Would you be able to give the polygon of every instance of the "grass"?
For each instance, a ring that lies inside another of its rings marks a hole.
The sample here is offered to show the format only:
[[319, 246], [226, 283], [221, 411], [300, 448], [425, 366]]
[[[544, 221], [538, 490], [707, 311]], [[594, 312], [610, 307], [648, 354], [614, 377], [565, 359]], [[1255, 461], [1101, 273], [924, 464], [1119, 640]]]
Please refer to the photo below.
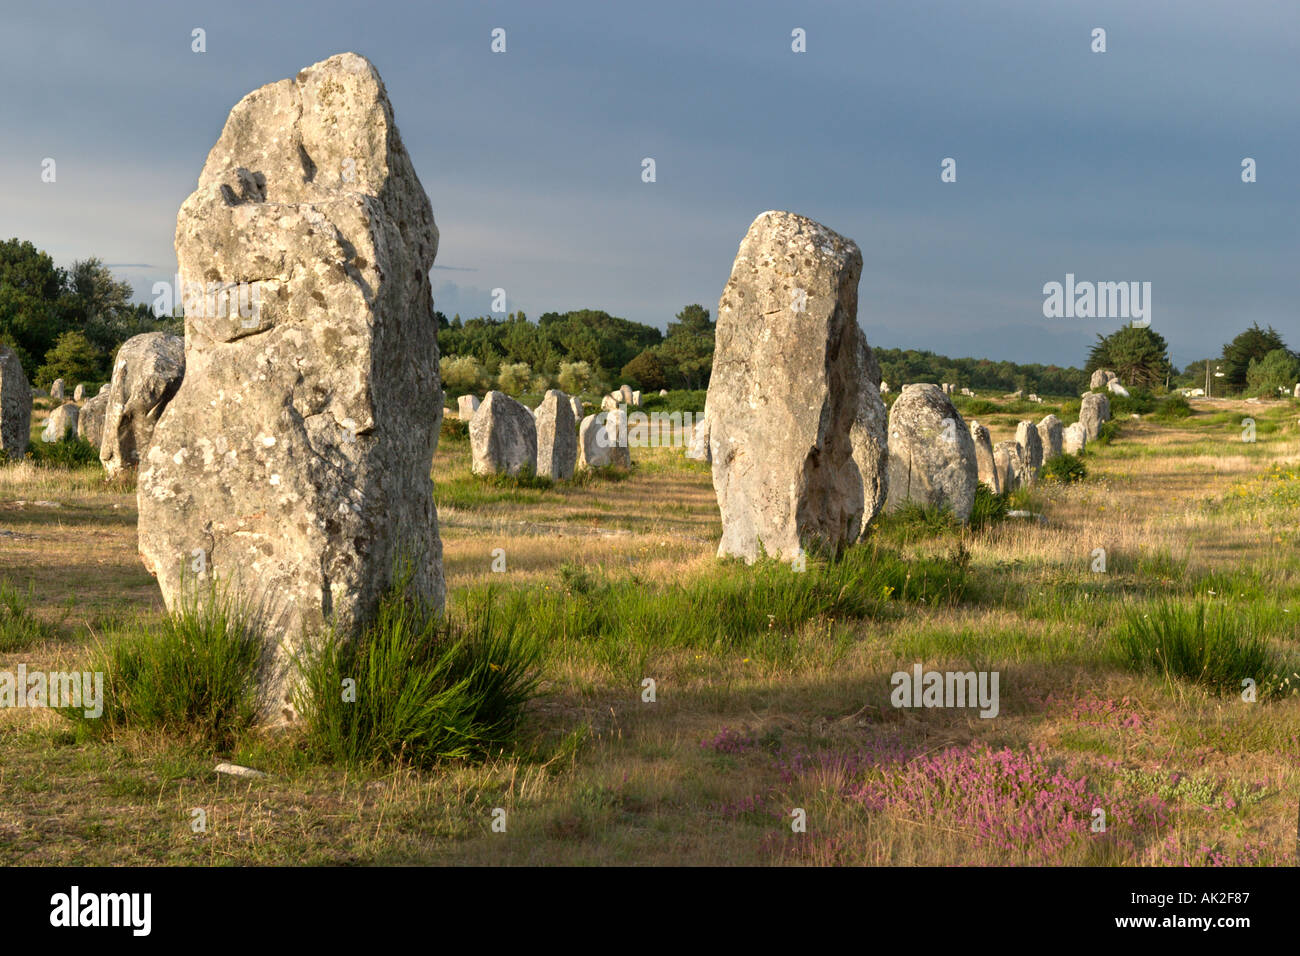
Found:
[[1087, 468], [1081, 457], [1066, 452], [1047, 461], [1044, 465], [1040, 474], [1040, 479], [1047, 483], [1068, 484], [1085, 480], [1087, 476]]
[[298, 703], [303, 716], [306, 746], [319, 757], [352, 766], [402, 765], [427, 768], [444, 761], [477, 757], [512, 744], [526, 705], [537, 691], [539, 647], [530, 637], [502, 627], [488, 608], [469, 625], [458, 625], [411, 593], [409, 565], [381, 600], [375, 621], [353, 640], [331, 633], [301, 656], [302, 690]]
[[32, 605], [35, 599], [33, 588], [24, 593], [11, 581], [0, 577], [0, 653], [23, 650], [57, 637], [57, 629], [32, 613]]
[[[0, 863], [118, 865], [491, 865], [872, 864], [1285, 865], [1294, 862], [1297, 696], [1274, 690], [1248, 705], [1227, 675], [1216, 686], [1130, 660], [1118, 648], [1129, 618], [1165, 603], [1189, 612], [1205, 604], [1209, 634], [1215, 607], [1242, 623], [1240, 641], [1262, 640], [1278, 675], [1294, 670], [1300, 603], [1300, 473], [1294, 403], [1192, 400], [1190, 417], [1129, 420], [1111, 444], [1089, 446], [1086, 481], [1040, 483], [1008, 500], [1047, 521], [993, 521], [976, 530], [924, 515], [883, 516], [870, 538], [835, 562], [812, 559], [803, 574], [769, 562], [750, 568], [715, 558], [720, 526], [709, 470], [670, 448], [634, 450], [634, 470], [587, 484], [507, 489], [471, 479], [467, 440], [443, 439], [433, 467], [454, 643], [485, 627], [537, 646], [538, 693], [524, 702], [511, 740], [471, 759], [441, 759], [424, 768], [390, 746], [341, 758], [301, 737], [240, 733], [224, 750], [193, 736], [130, 723], [96, 734], [45, 711], [0, 709]], [[0, 654], [0, 668], [85, 668], [111, 640], [163, 626], [158, 590], [138, 563], [133, 486], [104, 483], [100, 467], [50, 468], [27, 462], [0, 467], [0, 575], [22, 595], [26, 615], [53, 636]], [[890, 674], [921, 664], [928, 669], [999, 670], [1002, 706], [994, 720], [943, 708], [895, 710], [889, 702]], [[1108, 835], [1058, 829], [1050, 807], [1090, 810], [1107, 807]], [[271, 777], [234, 780], [211, 772], [215, 758], [256, 767]], [[402, 687], [398, 653], [382, 654], [385, 686]], [[790, 835], [789, 807], [809, 809], [809, 833]], [[1017, 415], [993, 397], [1006, 428], [994, 440], [1010, 438]], [[190, 831], [191, 808], [208, 809], [208, 833]], [[509, 835], [491, 831], [491, 810], [508, 812]], [[1241, 442], [1242, 418], [1256, 420], [1257, 442]], [[1106, 552], [1105, 571], [1093, 571], [1095, 549]], [[656, 681], [657, 699], [644, 699], [646, 677]], [[491, 570], [499, 547], [507, 570]]]
[[1220, 693], [1240, 693], [1245, 679], [1254, 680], [1263, 696], [1280, 690], [1283, 664], [1271, 650], [1259, 623], [1258, 611], [1197, 603], [1189, 605], [1161, 601], [1129, 612], [1117, 636], [1117, 647], [1128, 666], [1153, 670], [1171, 679], [1176, 678], [1202, 684]]
[[81, 436], [67, 435], [56, 442], [33, 441], [29, 444], [27, 457], [37, 465], [49, 467], [74, 468], [90, 465], [99, 465], [99, 451]]
[[255, 611], [241, 604], [235, 597], [211, 589], [205, 594], [194, 592], [157, 625], [110, 636], [88, 669], [105, 674], [105, 708], [101, 719], [83, 718], [80, 711], [66, 711], [68, 717], [96, 732], [109, 734], [129, 728], [161, 732], [180, 739], [209, 744], [218, 749], [231, 747], [252, 725], [259, 710], [257, 679], [262, 659], [263, 637]]

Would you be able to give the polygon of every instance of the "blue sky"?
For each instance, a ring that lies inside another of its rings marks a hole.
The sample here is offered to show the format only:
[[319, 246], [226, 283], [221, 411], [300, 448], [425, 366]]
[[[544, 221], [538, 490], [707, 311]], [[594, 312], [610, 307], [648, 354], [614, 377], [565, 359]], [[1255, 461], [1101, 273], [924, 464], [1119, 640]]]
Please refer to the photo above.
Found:
[[[547, 2], [79, 3], [21, 4], [5, 0], [0, 46], [0, 233], [30, 240], [63, 263], [95, 255], [133, 283], [141, 299], [174, 271], [174, 220], [233, 104], [249, 91], [345, 49], [370, 57], [386, 81], [402, 135], [435, 210], [442, 240], [433, 279], [437, 309], [466, 316], [489, 312], [491, 288], [505, 287], [512, 312], [597, 308], [662, 327], [687, 302], [715, 309], [740, 239], [758, 212], [782, 208], [810, 216], [857, 241], [864, 255], [858, 317], [872, 344], [1023, 361], [1082, 364], [1089, 343], [1119, 320], [1043, 318], [1043, 285], [1073, 272], [1078, 280], [1152, 282], [1152, 321], [1180, 365], [1212, 353], [1250, 321], [1273, 325], [1300, 349], [1296, 288], [1300, 247], [1300, 2], [967, 2]], [[1241, 183], [1242, 157], [1258, 162], [1258, 182]], [[939, 181], [944, 157], [957, 160], [957, 183]], [[44, 157], [57, 160], [57, 183], [39, 180]], [[506, 29], [507, 53], [489, 50], [494, 27]], [[1107, 30], [1107, 53], [1089, 50], [1095, 27]], [[655, 158], [657, 182], [641, 182], [642, 158]], [[806, 30], [807, 53], [790, 51], [795, 27]], [[206, 53], [190, 51], [195, 27], [206, 30]]]

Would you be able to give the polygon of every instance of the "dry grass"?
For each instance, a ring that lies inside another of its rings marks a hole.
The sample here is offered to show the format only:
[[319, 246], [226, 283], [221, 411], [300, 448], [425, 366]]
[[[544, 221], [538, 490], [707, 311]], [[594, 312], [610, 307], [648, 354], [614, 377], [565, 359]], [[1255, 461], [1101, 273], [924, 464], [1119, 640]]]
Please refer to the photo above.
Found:
[[[1236, 502], [1272, 467], [1297, 457], [1295, 407], [1290, 401], [1254, 405], [1215, 401], [1183, 423], [1125, 422], [1118, 440], [1088, 455], [1089, 481], [1033, 492], [1048, 524], [1010, 522], [959, 538], [970, 556], [971, 599], [951, 608], [923, 607], [879, 621], [811, 621], [788, 636], [789, 652], [778, 657], [671, 650], [646, 660], [658, 700], [643, 703], [639, 684], [613, 680], [598, 660], [577, 653], [551, 662], [519, 749], [482, 764], [364, 776], [311, 763], [284, 740], [249, 740], [233, 753], [215, 755], [144, 735], [89, 742], [50, 712], [0, 710], [0, 863], [338, 863], [931, 864], [1216, 862], [1290, 863], [1294, 855], [1299, 703], [1296, 698], [1252, 705], [1121, 668], [1113, 656], [1112, 625], [1131, 603], [1166, 594], [1180, 600], [1226, 588], [1300, 613], [1300, 564], [1288, 544], [1298, 515], [1252, 510]], [[439, 506], [450, 598], [487, 581], [506, 587], [556, 587], [562, 565], [585, 565], [653, 587], [712, 574], [719, 526], [709, 475], [668, 448], [646, 452], [627, 481], [548, 489], [497, 489], [470, 482], [465, 444], [444, 443], [435, 462], [435, 481], [457, 499]], [[159, 613], [160, 597], [135, 555], [133, 490], [103, 487], [93, 471], [53, 474], [18, 465], [0, 470], [0, 575], [36, 591], [38, 615], [59, 625], [59, 639], [0, 657], [0, 668], [75, 666], [108, 622]], [[978, 741], [1022, 755], [1037, 747], [1067, 776], [1086, 775], [1105, 807], [1133, 807], [1152, 788], [1170, 814], [1164, 825], [1116, 825], [1105, 839], [1083, 839], [1044, 857], [1033, 840], [999, 850], [960, 811], [868, 810], [860, 789], [882, 771], [847, 765], [883, 740], [905, 743], [920, 761]], [[1001, 673], [1001, 713], [990, 721], [969, 710], [896, 710], [889, 703], [889, 675], [917, 663], [936, 669], [991, 668]], [[1277, 427], [1244, 446], [1234, 425], [1210, 421], [1223, 413], [1248, 414]], [[273, 776], [250, 782], [213, 774], [217, 758], [255, 765]], [[911, 554], [948, 554], [957, 541], [946, 536], [908, 546]], [[1297, 659], [1294, 632], [1273, 636], [1278, 651]], [[808, 833], [791, 833], [789, 812], [807, 810]], [[507, 810], [507, 833], [491, 831], [493, 808]], [[1090, 571], [1095, 548], [1107, 551], [1107, 573]], [[506, 572], [491, 571], [494, 548], [505, 549]], [[207, 813], [206, 832], [191, 829], [196, 807]]]

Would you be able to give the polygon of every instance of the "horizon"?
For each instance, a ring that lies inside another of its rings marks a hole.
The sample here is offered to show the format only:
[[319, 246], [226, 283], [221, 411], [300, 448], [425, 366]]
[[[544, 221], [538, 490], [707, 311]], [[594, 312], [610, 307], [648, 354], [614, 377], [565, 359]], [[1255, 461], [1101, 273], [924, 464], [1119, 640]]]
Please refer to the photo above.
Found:
[[[505, 288], [507, 313], [596, 309], [662, 329], [683, 306], [697, 302], [714, 313], [744, 231], [764, 209], [787, 209], [816, 219], [856, 242], [863, 253], [858, 319], [873, 347], [1081, 368], [1095, 339], [1125, 324], [1114, 319], [1044, 317], [1044, 285], [1066, 280], [1150, 283], [1149, 317], [1179, 368], [1219, 353], [1224, 342], [1253, 323], [1277, 328], [1293, 347], [1300, 338], [1291, 297], [1297, 203], [1286, 165], [1300, 143], [1287, 97], [1300, 79], [1300, 9], [1201, 3], [1181, 8], [1177, 19], [1105, 2], [1085, 14], [1002, 1], [975, 13], [949, 1], [919, 12], [899, 5], [867, 12], [831, 3], [796, 12], [770, 2], [700, 10], [672, 1], [646, 11], [580, 3], [542, 12], [511, 2], [485, 10], [460, 2], [417, 11], [379, 3], [364, 24], [328, 1], [306, 22], [294, 11], [245, 4], [187, 10], [146, 2], [125, 13], [79, 2], [11, 13], [0, 51], [11, 90], [26, 76], [44, 77], [34, 96], [10, 104], [0, 128], [9, 147], [0, 159], [5, 233], [32, 242], [64, 266], [94, 256], [133, 286], [136, 302], [152, 302], [152, 285], [175, 274], [174, 221], [231, 109], [245, 94], [346, 49], [367, 56], [385, 80], [404, 142], [432, 204], [443, 242], [432, 272], [435, 308], [449, 316], [493, 315], [492, 289]], [[239, 29], [254, 8], [263, 27], [251, 38]], [[43, 159], [57, 160], [57, 181], [40, 182]], [[1089, 49], [1096, 27], [1107, 30], [1104, 54]], [[495, 28], [506, 30], [506, 52], [490, 50]], [[947, 158], [956, 159], [956, 182], [940, 181]], [[1256, 163], [1257, 182], [1243, 183], [1241, 162]], [[655, 182], [642, 182], [646, 157], [655, 159]], [[806, 52], [793, 52], [794, 29], [804, 30]], [[192, 51], [195, 28], [205, 30], [203, 53]]]

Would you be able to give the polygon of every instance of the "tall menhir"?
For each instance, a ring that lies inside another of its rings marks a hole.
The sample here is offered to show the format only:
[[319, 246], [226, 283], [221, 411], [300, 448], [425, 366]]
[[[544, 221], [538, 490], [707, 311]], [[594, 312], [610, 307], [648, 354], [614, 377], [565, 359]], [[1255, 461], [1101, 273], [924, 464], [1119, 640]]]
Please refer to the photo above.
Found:
[[[170, 609], [192, 583], [204, 595], [208, 581], [261, 606], [271, 624], [267, 637], [267, 719], [293, 719], [291, 658], [301, 638], [334, 622], [346, 634], [370, 619], [401, 555], [415, 558], [413, 586], [440, 607], [445, 589], [430, 470], [443, 408], [430, 277], [439, 237], [430, 204], [403, 146], [383, 81], [366, 58], [346, 52], [250, 93], [234, 107], [192, 193], [177, 215], [176, 248], [186, 304], [185, 380], [159, 422], [139, 473], [139, 548]], [[226, 302], [256, 302], [254, 310], [223, 307]]]

